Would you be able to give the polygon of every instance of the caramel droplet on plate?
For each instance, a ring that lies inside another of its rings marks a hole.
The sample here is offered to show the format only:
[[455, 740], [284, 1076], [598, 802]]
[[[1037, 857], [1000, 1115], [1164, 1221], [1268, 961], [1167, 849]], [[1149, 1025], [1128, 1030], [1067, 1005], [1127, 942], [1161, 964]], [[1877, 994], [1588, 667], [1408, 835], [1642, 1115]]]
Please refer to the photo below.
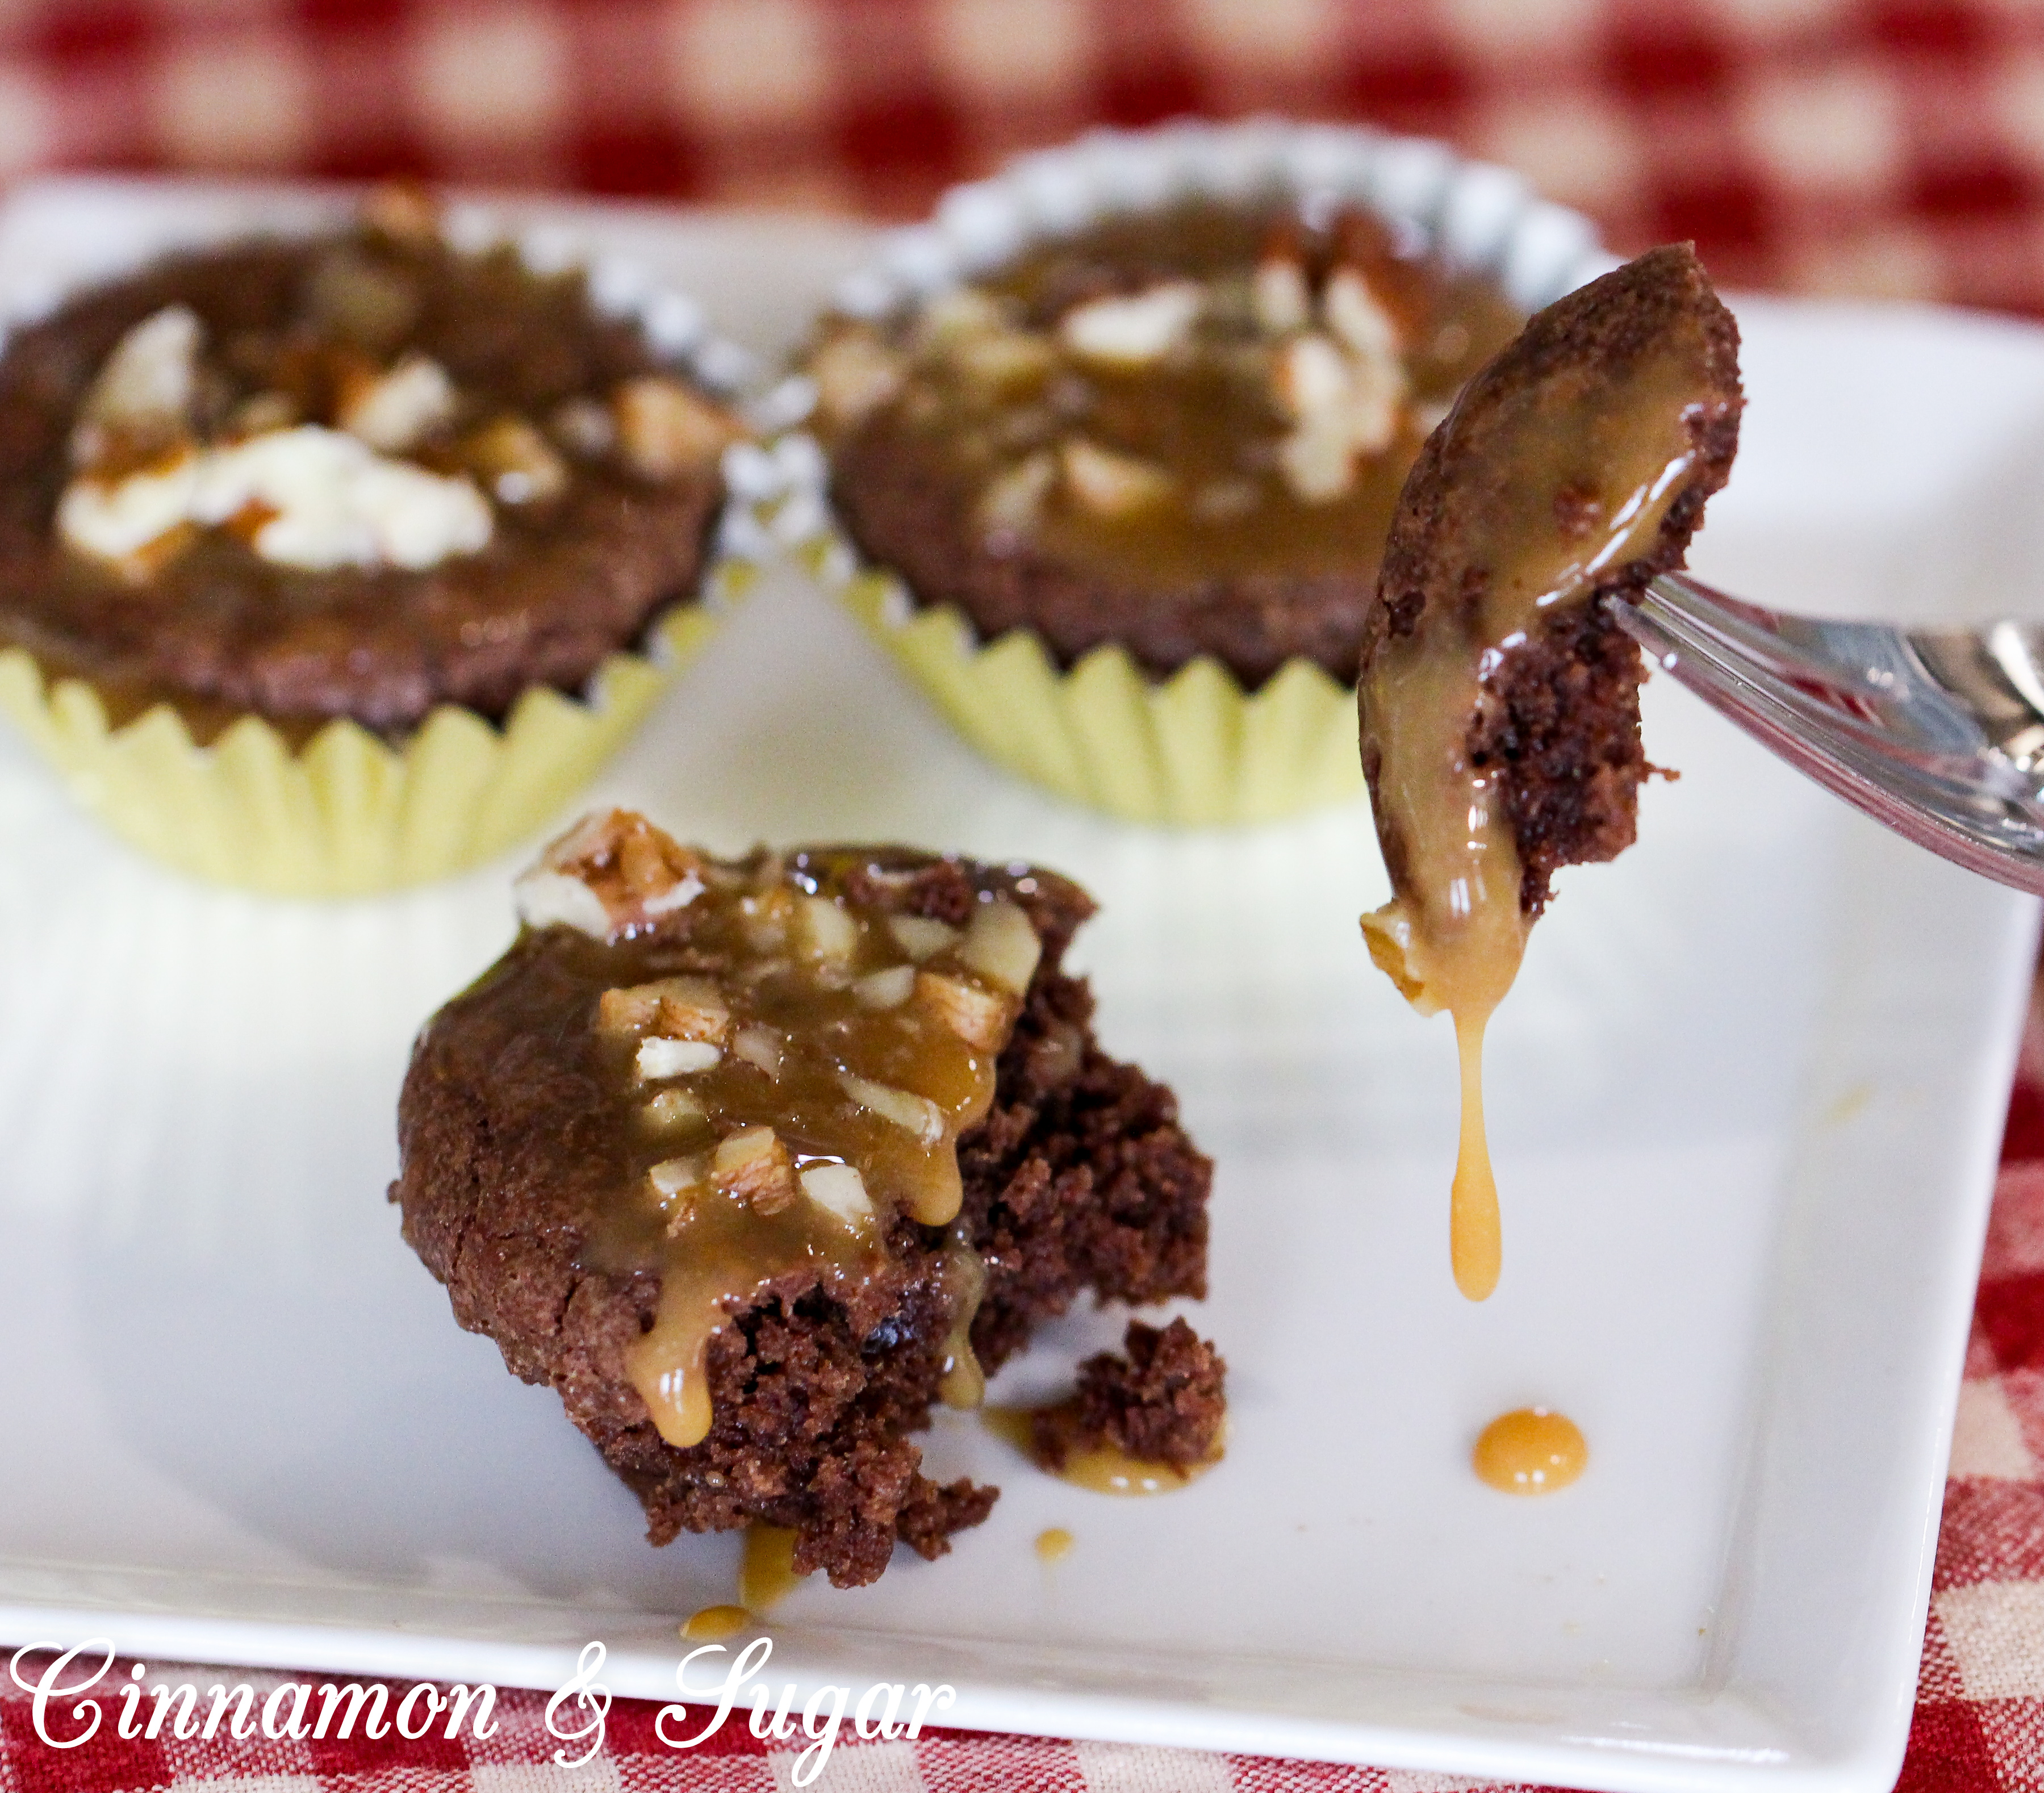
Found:
[[1108, 1442], [1070, 1450], [1061, 1468], [1053, 1469], [1036, 1457], [1033, 1439], [1032, 1410], [985, 1407], [981, 1411], [982, 1422], [1049, 1472], [1069, 1483], [1097, 1492], [1118, 1496], [1146, 1496], [1181, 1490], [1222, 1460], [1224, 1446], [1218, 1438], [1208, 1459], [1181, 1467], [1168, 1462], [1134, 1457]]
[[679, 1630], [683, 1639], [694, 1641], [713, 1641], [726, 1638], [747, 1627], [752, 1622], [751, 1616], [743, 1606], [719, 1603], [700, 1610], [683, 1623]]
[[1473, 1466], [1480, 1479], [1499, 1491], [1520, 1495], [1536, 1495], [1554, 1492], [1577, 1480], [1588, 1464], [1587, 1445], [1581, 1430], [1567, 1416], [1543, 1407], [1529, 1407], [1508, 1413], [1491, 1422], [1479, 1435], [1473, 1451]]
[[1053, 1527], [1039, 1533], [1035, 1542], [1035, 1550], [1039, 1559], [1047, 1564], [1059, 1561], [1070, 1552], [1075, 1542], [1073, 1534], [1062, 1527]]

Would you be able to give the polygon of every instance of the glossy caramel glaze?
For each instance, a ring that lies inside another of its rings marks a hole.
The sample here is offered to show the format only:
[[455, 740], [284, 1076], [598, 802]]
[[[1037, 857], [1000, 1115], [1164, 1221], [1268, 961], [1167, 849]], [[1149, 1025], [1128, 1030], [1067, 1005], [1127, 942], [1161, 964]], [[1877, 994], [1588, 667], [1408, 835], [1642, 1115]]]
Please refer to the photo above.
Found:
[[1577, 1480], [1588, 1465], [1589, 1452], [1582, 1432], [1569, 1417], [1544, 1407], [1535, 1407], [1510, 1411], [1490, 1422], [1479, 1435], [1471, 1455], [1474, 1472], [1485, 1484], [1504, 1492], [1520, 1495], [1551, 1493]]
[[805, 1577], [793, 1567], [797, 1534], [790, 1529], [756, 1522], [747, 1529], [740, 1567], [739, 1594], [743, 1609], [754, 1617], [763, 1616], [798, 1586]]
[[[1515, 331], [1521, 317], [1486, 280], [1448, 273], [1362, 213], [1235, 209], [1207, 201], [1097, 224], [908, 317], [878, 326], [842, 320], [829, 326], [811, 359], [824, 397], [818, 425], [840, 456], [840, 494], [848, 520], [889, 536], [876, 494], [886, 485], [889, 511], [943, 499], [942, 509], [991, 559], [1039, 561], [1089, 576], [1122, 598], [1204, 603], [1238, 582], [1283, 579], [1367, 593], [1404, 477], [1427, 431], [1460, 384]], [[1076, 347], [1072, 321], [1093, 305], [1167, 288], [1197, 294], [1193, 317], [1164, 351], [1122, 359]], [[1330, 285], [1345, 268], [1368, 284], [1367, 325], [1343, 337], [1327, 317]], [[1258, 285], [1272, 266], [1292, 271], [1297, 312], [1274, 311]], [[1131, 628], [1118, 632], [1146, 664], [1167, 657]], [[885, 440], [887, 466], [866, 491], [872, 440]]]
[[[880, 1262], [897, 1215], [933, 1229], [953, 1227], [962, 1199], [955, 1142], [991, 1105], [996, 1066], [1041, 949], [1025, 913], [995, 882], [961, 927], [896, 913], [852, 894], [858, 881], [907, 875], [920, 861], [914, 855], [820, 851], [722, 864], [678, 848], [689, 860], [686, 939], [555, 939], [544, 976], [519, 980], [528, 1028], [578, 1031], [591, 1078], [606, 1092], [619, 1139], [616, 1198], [590, 1230], [585, 1256], [605, 1271], [657, 1268], [662, 1282], [655, 1323], [628, 1349], [627, 1369], [665, 1440], [680, 1448], [701, 1442], [712, 1421], [705, 1361], [710, 1338], [775, 1279], [805, 1269], [856, 1280]], [[980, 1383], [968, 1336], [984, 1273], [962, 1234], [947, 1246], [943, 1266], [953, 1315], [944, 1394], [959, 1405], [977, 1403]]]
[[[1124, 371], [1062, 355], [1035, 396], [1058, 416], [1078, 415], [1105, 444], [1166, 469], [1178, 501], [1123, 516], [1103, 516], [1068, 499], [1046, 506], [1039, 540], [1047, 555], [1109, 568], [1118, 578], [1163, 586], [1232, 573], [1345, 570], [1377, 559], [1400, 489], [1434, 414], [1516, 330], [1523, 318], [1487, 280], [1449, 275], [1436, 263], [1372, 244], [1371, 263], [1409, 323], [1410, 340], [1399, 356], [1409, 385], [1391, 441], [1361, 460], [1352, 486], [1330, 501], [1308, 501], [1288, 483], [1275, 455], [1289, 421], [1274, 394], [1270, 354], [1285, 336], [1259, 325], [1251, 301], [1254, 267], [1278, 222], [1209, 205], [1100, 225], [1076, 244], [1048, 246], [989, 289], [1018, 303], [1029, 324], [1046, 329], [1079, 295], [1129, 280], [1124, 270], [1152, 270], [1206, 282], [1212, 296], [1186, 355]], [[966, 382], [938, 374], [967, 438], [986, 428]], [[1335, 253], [1298, 232], [1309, 264]], [[1012, 456], [1016, 424], [1001, 432], [1001, 451]]]
[[[652, 1324], [624, 1349], [624, 1369], [666, 1442], [684, 1449], [703, 1441], [713, 1420], [705, 1361], [710, 1339], [785, 1278], [817, 1279], [842, 1296], [889, 1265], [890, 1234], [910, 1223], [939, 1247], [939, 1300], [930, 1317], [947, 1327], [943, 1393], [960, 1405], [976, 1403], [981, 1384], [969, 1337], [985, 1276], [961, 1225], [957, 1139], [989, 1112], [997, 1068], [1043, 949], [1024, 905], [1048, 873], [974, 868], [900, 848], [818, 848], [724, 862], [676, 842], [639, 816], [617, 811], [591, 816], [556, 843], [517, 887], [525, 931], [462, 1001], [506, 1039], [539, 1042], [582, 1083], [575, 1172], [588, 1204], [578, 1257], [584, 1267], [621, 1277], [654, 1272], [660, 1286]], [[901, 911], [901, 893], [932, 869], [950, 872], [958, 897], [953, 923]]]

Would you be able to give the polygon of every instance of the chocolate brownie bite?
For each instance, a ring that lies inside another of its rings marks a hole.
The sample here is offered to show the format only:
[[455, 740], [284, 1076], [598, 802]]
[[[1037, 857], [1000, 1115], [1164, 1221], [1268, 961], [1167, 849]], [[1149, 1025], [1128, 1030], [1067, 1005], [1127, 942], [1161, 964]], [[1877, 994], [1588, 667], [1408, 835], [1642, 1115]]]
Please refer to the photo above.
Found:
[[521, 933], [502, 959], [431, 1020], [417, 1043], [399, 1107], [403, 1234], [449, 1292], [457, 1320], [496, 1339], [513, 1373], [557, 1389], [569, 1415], [644, 1503], [651, 1541], [765, 1522], [796, 1533], [794, 1567], [850, 1587], [876, 1579], [898, 1540], [932, 1558], [991, 1508], [994, 1488], [925, 1477], [914, 1437], [937, 1402], [976, 1406], [986, 1374], [1082, 1292], [1137, 1303], [1204, 1293], [1208, 1165], [1179, 1129], [1171, 1095], [1095, 1044], [1086, 987], [1061, 969], [1065, 949], [1093, 905], [1055, 873], [886, 847], [809, 847], [720, 862], [615, 811], [587, 819], [519, 883]]
[[1431, 424], [1462, 379], [1516, 329], [1520, 317], [1487, 278], [1450, 271], [1416, 240], [1362, 207], [1289, 199], [1237, 205], [1208, 199], [1105, 219], [1024, 253], [1013, 264], [882, 321], [832, 320], [808, 359], [820, 394], [816, 424], [831, 456], [831, 496], [851, 539], [868, 560], [898, 572], [921, 605], [956, 606], [986, 642], [1016, 628], [1035, 632], [1060, 667], [1111, 643], [1158, 678], [1208, 655], [1253, 692], [1297, 658], [1352, 684], [1376, 571], [1399, 485]]
[[1613, 858], [1634, 839], [1636, 789], [1650, 770], [1639, 739], [1640, 655], [1609, 610], [1681, 560], [1708, 498], [1730, 475], [1742, 408], [1736, 329], [1690, 246], [1657, 248], [1547, 307], [1474, 379], [1427, 444], [1402, 490], [1370, 623], [1359, 697], [1362, 754], [1394, 899], [1362, 922], [1371, 955], [1421, 1012], [1450, 1012], [1462, 1044], [1465, 1100], [1455, 1235], [1458, 1279], [1467, 1294], [1487, 1295], [1496, 1277], [1496, 1200], [1483, 1145], [1477, 1066], [1484, 1023], [1515, 978], [1527, 935], [1562, 865]]
[[1181, 1316], [1161, 1329], [1132, 1320], [1126, 1331], [1122, 1353], [1101, 1353], [1079, 1365], [1078, 1389], [1071, 1399], [1033, 1414], [1031, 1445], [1038, 1461], [1054, 1473], [1066, 1472], [1077, 1454], [1108, 1451], [1140, 1464], [1166, 1466], [1182, 1474], [1213, 1461], [1220, 1453], [1226, 1415], [1225, 1363], [1211, 1342], [1201, 1340]]
[[722, 493], [718, 460], [737, 424], [710, 395], [663, 361], [639, 321], [599, 312], [579, 271], [535, 272], [509, 244], [467, 254], [450, 245], [421, 196], [397, 189], [375, 196], [352, 229], [314, 238], [263, 238], [178, 253], [72, 299], [47, 319], [10, 333], [0, 364], [0, 647], [25, 649], [48, 676], [85, 680], [116, 724], [167, 703], [201, 742], [252, 715], [297, 745], [336, 718], [400, 741], [442, 705], [461, 705], [494, 724], [534, 687], [578, 693], [608, 655], [641, 643], [657, 613], [696, 599]]

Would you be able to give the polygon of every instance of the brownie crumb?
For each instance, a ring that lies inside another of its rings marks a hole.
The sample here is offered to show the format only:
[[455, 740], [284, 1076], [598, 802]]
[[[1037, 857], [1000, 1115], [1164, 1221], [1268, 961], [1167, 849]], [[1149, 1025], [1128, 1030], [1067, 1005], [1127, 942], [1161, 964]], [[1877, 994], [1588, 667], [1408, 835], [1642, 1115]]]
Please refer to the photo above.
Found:
[[1078, 1392], [1071, 1399], [1032, 1415], [1032, 1452], [1046, 1469], [1061, 1472], [1074, 1451], [1110, 1446], [1140, 1461], [1164, 1463], [1182, 1471], [1210, 1461], [1217, 1452], [1225, 1415], [1225, 1362], [1211, 1342], [1202, 1341], [1181, 1317], [1162, 1329], [1132, 1320], [1125, 1334], [1123, 1355], [1102, 1352], [1080, 1365]]

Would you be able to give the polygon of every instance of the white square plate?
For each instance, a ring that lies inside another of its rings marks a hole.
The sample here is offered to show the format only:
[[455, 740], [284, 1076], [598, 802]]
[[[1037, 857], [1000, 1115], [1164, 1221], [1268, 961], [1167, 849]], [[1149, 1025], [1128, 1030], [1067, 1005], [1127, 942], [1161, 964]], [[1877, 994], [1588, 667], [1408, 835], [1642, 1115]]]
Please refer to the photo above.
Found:
[[[1192, 1134], [1216, 1158], [1212, 1298], [1196, 1319], [1230, 1358], [1232, 1442], [1224, 1468], [1167, 1499], [1114, 1502], [1040, 1476], [970, 1420], [940, 1416], [930, 1457], [1004, 1486], [994, 1515], [936, 1566], [906, 1557], [866, 1591], [805, 1585], [774, 1616], [775, 1683], [951, 1682], [953, 1723], [1635, 1788], [1886, 1787], [1908, 1723], [1960, 1360], [2036, 917], [2034, 904], [1916, 853], [1801, 782], [1663, 680], [1649, 694], [1648, 749], [1684, 777], [1646, 793], [1639, 847], [1612, 867], [1569, 872], [1491, 1039], [1488, 1080], [1508, 1243], [1500, 1292], [1472, 1307], [1449, 1280], [1445, 1221], [1456, 1088], [1447, 1025], [1417, 1020], [1366, 963], [1354, 918], [1384, 894], [1365, 806], [1239, 834], [1147, 831], [1066, 808], [978, 762], [816, 592], [790, 574], [767, 582], [596, 789], [724, 850], [765, 839], [901, 838], [1066, 869], [1103, 900], [1082, 942], [1105, 1044], [1175, 1085]], [[0, 743], [0, 1632], [190, 1658], [558, 1686], [594, 1636], [617, 1693], [672, 1697], [682, 1616], [732, 1595], [735, 1539], [644, 1545], [636, 1507], [542, 1392], [515, 1384], [401, 1244], [390, 1207], [394, 1102], [415, 1027], [509, 939], [508, 866], [384, 900], [296, 905], [209, 890], [153, 869], [102, 837], [11, 736]], [[1741, 464], [1699, 547], [1699, 570], [1764, 602], [1920, 618], [2019, 608], [2014, 576], [2038, 562], [2044, 332], [1944, 313], [1755, 302], [1742, 305], [1751, 405]], [[785, 342], [860, 240], [843, 226], [556, 207], [546, 214], [656, 262], [763, 350]], [[13, 282], [71, 272], [153, 217], [200, 221], [248, 197], [76, 181], [26, 189], [0, 213], [0, 268]], [[1584, 1423], [1593, 1461], [1576, 1487], [1539, 1501], [1493, 1494], [1468, 1469], [1473, 1434], [1496, 1413], [1538, 1399]], [[1049, 1328], [994, 1395], [1026, 1399], [1120, 1332], [1120, 1316], [1085, 1313]], [[1057, 1524], [1078, 1544], [1047, 1568], [1031, 1541]]]

